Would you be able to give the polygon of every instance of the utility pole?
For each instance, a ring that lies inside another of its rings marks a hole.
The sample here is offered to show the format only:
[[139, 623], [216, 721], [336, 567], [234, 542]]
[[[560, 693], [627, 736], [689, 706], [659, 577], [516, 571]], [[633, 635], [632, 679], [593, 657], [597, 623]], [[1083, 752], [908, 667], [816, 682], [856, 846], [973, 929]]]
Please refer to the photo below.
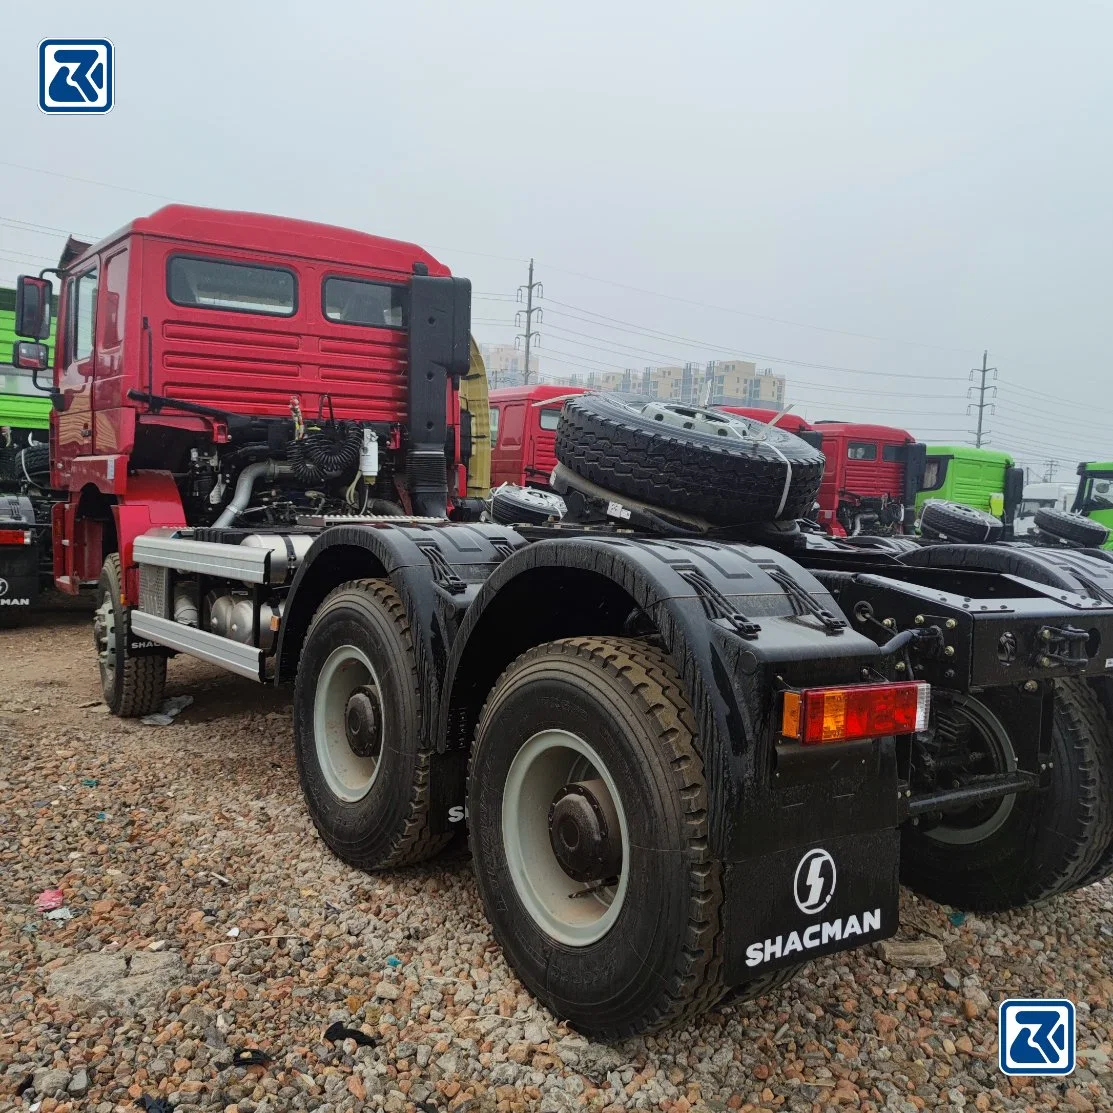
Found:
[[534, 261], [531, 257], [529, 264], [527, 285], [518, 287], [517, 299], [520, 303], [525, 295], [525, 310], [516, 312], [515, 325], [519, 325], [524, 316], [525, 322], [524, 332], [515, 336], [515, 346], [517, 347], [519, 339], [523, 341], [525, 364], [522, 384], [528, 385], [530, 381], [530, 355], [531, 341], [535, 338], [540, 342], [540, 334], [533, 329], [533, 316], [537, 313], [539, 325], [542, 319], [542, 309], [533, 305], [534, 292], [536, 288], [539, 297], [543, 297], [543, 284], [534, 280]]
[[988, 352], [986, 349], [983, 353], [983, 362], [981, 368], [972, 369], [969, 377], [972, 382], [976, 375], [980, 375], [980, 381], [978, 385], [968, 389], [968, 397], [975, 392], [978, 400], [968, 405], [968, 414], [976, 408], [977, 414], [977, 423], [975, 447], [982, 448], [983, 442], [990, 434], [984, 427], [984, 419], [986, 408], [990, 410], [991, 416], [995, 411], [994, 403], [986, 401], [987, 392], [992, 392], [991, 398], [996, 398], [997, 388], [991, 381], [987, 386], [987, 377], [989, 372], [993, 372], [993, 379], [997, 379], [997, 367], [987, 367]]
[[1049, 483], [1053, 481], [1058, 465], [1058, 461], [1050, 458], [1043, 481]]

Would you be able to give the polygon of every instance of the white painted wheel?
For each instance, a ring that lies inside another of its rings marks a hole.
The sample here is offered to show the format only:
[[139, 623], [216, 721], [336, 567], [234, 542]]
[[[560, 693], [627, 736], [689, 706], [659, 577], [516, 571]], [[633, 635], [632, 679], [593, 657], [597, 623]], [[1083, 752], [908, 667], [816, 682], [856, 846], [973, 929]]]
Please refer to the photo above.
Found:
[[[507, 773], [502, 800], [502, 828], [503, 850], [517, 895], [533, 920], [549, 937], [568, 946], [585, 947], [600, 940], [615, 924], [625, 899], [629, 878], [630, 845], [626, 819], [617, 785], [599, 755], [586, 741], [568, 731], [552, 729], [531, 736], [516, 754]], [[603, 805], [617, 820], [621, 849], [621, 863], [617, 876], [593, 883], [579, 882], [568, 874], [557, 858], [550, 834], [550, 811], [556, 797], [568, 784], [591, 782], [607, 795]]]
[[349, 803], [361, 800], [370, 790], [377, 776], [383, 744], [383, 717], [379, 681], [367, 655], [356, 646], [342, 645], [332, 651], [321, 668], [314, 696], [313, 727], [317, 759], [328, 788], [339, 799]]

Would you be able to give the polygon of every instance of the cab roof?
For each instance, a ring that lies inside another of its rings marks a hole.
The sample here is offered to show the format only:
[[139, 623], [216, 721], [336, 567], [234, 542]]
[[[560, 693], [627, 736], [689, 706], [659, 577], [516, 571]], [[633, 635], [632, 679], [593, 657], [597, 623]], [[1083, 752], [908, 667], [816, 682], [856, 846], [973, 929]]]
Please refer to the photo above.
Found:
[[814, 427], [825, 436], [837, 437], [841, 436], [854, 437], [901, 444], [912, 443], [916, 439], [904, 429], [874, 424], [849, 422], [836, 420], [821, 420], [812, 423]]
[[131, 235], [148, 236], [215, 248], [228, 248], [357, 265], [407, 273], [412, 273], [414, 263], [426, 264], [430, 274], [447, 275], [448, 269], [422, 248], [413, 244], [327, 224], [270, 215], [173, 204], [164, 207], [147, 216], [137, 218], [92, 246], [71, 237], [63, 253], [60, 266], [65, 269], [88, 253]]

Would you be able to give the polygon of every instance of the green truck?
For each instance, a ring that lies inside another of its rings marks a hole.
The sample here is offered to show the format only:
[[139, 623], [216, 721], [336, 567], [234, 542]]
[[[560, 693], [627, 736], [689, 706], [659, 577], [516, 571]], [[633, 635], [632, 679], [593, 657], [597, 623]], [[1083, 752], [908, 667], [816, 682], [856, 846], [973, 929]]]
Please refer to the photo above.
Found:
[[960, 445], [927, 445], [923, 478], [916, 499], [917, 514], [921, 511], [924, 501], [935, 499], [958, 503], [993, 514], [1008, 526], [1013, 520], [1023, 495], [1024, 474], [1009, 454], [1003, 451]]
[[[32, 437], [35, 442], [46, 443], [51, 404], [49, 395], [35, 388], [28, 372], [16, 370], [10, 363], [12, 349], [16, 339], [14, 327], [15, 289], [0, 288], [0, 450], [25, 447]], [[56, 327], [52, 317], [52, 327], [48, 344], [53, 347]]]
[[[1113, 530], [1113, 461], [1085, 462], [1078, 465], [1079, 482], [1072, 510]], [[1106, 549], [1113, 549], [1113, 531], [1110, 538], [1102, 547]]]

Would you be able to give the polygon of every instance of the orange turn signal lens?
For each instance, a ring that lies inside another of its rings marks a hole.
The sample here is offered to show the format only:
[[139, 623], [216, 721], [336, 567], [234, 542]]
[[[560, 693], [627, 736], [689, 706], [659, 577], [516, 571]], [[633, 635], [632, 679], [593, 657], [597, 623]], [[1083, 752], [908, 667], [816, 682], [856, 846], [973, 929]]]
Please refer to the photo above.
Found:
[[787, 691], [783, 696], [781, 735], [808, 745], [859, 740], [889, 735], [906, 734], [926, 729], [930, 705], [930, 686], [923, 682], [890, 683]]

